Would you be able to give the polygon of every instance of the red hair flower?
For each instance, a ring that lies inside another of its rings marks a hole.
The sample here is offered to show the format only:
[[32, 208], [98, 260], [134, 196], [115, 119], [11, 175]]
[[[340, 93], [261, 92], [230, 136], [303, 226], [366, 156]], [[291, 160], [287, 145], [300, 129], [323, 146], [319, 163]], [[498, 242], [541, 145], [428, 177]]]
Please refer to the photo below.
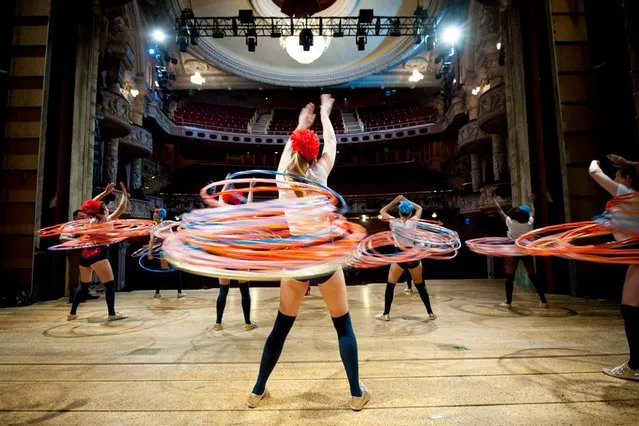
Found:
[[223, 202], [227, 204], [236, 205], [241, 204], [243, 197], [242, 192], [238, 191], [234, 191], [232, 192], [223, 194], [222, 197]]
[[81, 208], [82, 212], [85, 214], [90, 215], [94, 215], [98, 214], [102, 212], [102, 206], [100, 202], [96, 200], [91, 199], [82, 203]]
[[315, 132], [308, 129], [299, 129], [294, 131], [291, 136], [292, 146], [292, 151], [298, 153], [308, 161], [311, 162], [316, 158], [319, 152], [319, 140]]

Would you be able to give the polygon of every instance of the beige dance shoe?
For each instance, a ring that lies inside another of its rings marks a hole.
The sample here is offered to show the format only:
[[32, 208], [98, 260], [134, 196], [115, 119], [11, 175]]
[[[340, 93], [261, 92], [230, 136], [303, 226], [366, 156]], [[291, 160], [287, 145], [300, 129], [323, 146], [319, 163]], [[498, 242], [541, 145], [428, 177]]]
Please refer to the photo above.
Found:
[[122, 320], [128, 318], [128, 316], [124, 314], [118, 313], [116, 311], [115, 315], [110, 315], [107, 317], [107, 321], [111, 322], [112, 321]]
[[390, 316], [391, 315], [387, 314], [380, 313], [376, 315], [376, 319], [382, 321], [390, 321]]
[[223, 325], [220, 323], [215, 323], [214, 328], [215, 331], [222, 331], [223, 329]]
[[437, 317], [436, 314], [432, 313], [430, 315], [429, 313], [429, 318], [430, 320], [434, 320], [438, 318]]
[[246, 331], [250, 331], [257, 328], [258, 326], [256, 322], [252, 321], [251, 322], [250, 324], [245, 324], [244, 326], [244, 330]]
[[602, 370], [607, 375], [618, 378], [622, 379], [639, 381], [639, 370], [633, 369], [630, 368], [626, 362], [620, 365], [615, 367], [607, 367]]
[[512, 309], [512, 305], [511, 304], [506, 302], [501, 302], [499, 306], [503, 308], [510, 309]]
[[264, 394], [259, 395], [252, 393], [250, 395], [247, 401], [247, 404], [249, 408], [255, 408], [260, 404], [261, 400], [268, 396], [269, 396], [268, 390], [264, 389], [266, 390], [262, 393]]
[[360, 382], [359, 385], [362, 392], [362, 397], [357, 397], [351, 396], [351, 399], [349, 403], [350, 408], [354, 411], [360, 411], [370, 400], [373, 394], [366, 388], [362, 382]]
[[177, 294], [177, 298], [180, 299], [178, 298], [182, 298], [186, 297], [186, 294], [180, 292], [180, 293]]
[[69, 314], [67, 317], [67, 321], [70, 321], [75, 320], [79, 317], [78, 316], [77, 314]]

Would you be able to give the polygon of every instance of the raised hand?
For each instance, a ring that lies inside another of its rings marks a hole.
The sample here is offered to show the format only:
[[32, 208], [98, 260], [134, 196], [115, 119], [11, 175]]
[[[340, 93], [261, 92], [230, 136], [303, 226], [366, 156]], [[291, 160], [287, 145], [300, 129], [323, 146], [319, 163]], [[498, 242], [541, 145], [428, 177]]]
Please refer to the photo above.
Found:
[[115, 188], [115, 184], [111, 183], [110, 183], [106, 186], [105, 191], [106, 192], [104, 193], [109, 194], [113, 192]]
[[593, 160], [590, 165], [589, 168], [589, 173], [593, 174], [602, 169], [600, 167], [600, 162], [597, 160]]
[[618, 155], [612, 154], [611, 154], [606, 157], [615, 165], [616, 168], [624, 168], [638, 163], [630, 161], [629, 161]]
[[253, 180], [252, 178], [249, 184], [249, 187], [252, 188], [255, 186], [256, 182], [256, 181], [253, 177]]
[[298, 122], [298, 128], [303, 129], [308, 129], [314, 124], [316, 116], [314, 112], [315, 110], [315, 104], [309, 103], [301, 110]]
[[322, 94], [321, 97], [321, 104], [320, 111], [321, 115], [326, 116], [330, 116], [334, 102], [335, 101], [330, 94]]

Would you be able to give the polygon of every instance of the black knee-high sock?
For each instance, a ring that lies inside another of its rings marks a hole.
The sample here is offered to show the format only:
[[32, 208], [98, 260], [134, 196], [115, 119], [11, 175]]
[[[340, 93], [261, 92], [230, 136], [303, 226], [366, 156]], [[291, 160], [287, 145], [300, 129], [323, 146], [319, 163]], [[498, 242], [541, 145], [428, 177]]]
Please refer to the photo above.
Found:
[[513, 293], [514, 285], [514, 274], [507, 274], [506, 277], [505, 285], [506, 299], [506, 303], [511, 304], [512, 302]]
[[628, 364], [631, 369], [639, 370], [639, 307], [635, 307], [627, 305], [621, 305], [621, 311], [624, 321], [625, 330], [630, 352], [630, 358]]
[[249, 287], [249, 282], [245, 283], [239, 283], [240, 290], [241, 294], [241, 303], [243, 311], [244, 316], [245, 324], [250, 324], [251, 322], [250, 316], [251, 304], [251, 299]]
[[385, 291], [385, 305], [383, 314], [388, 315], [390, 311], [393, 300], [394, 294], [394, 292], [396, 284], [395, 284], [388, 282], [387, 283]]
[[540, 279], [536, 275], [534, 276], [529, 276], [529, 278], [533, 284], [534, 287], [538, 295], [541, 302], [543, 303], [547, 303], [547, 301], [545, 295], [545, 286], [543, 282], [543, 281], [538, 280]]
[[227, 298], [228, 292], [229, 294], [230, 285], [220, 285], [220, 287], [216, 305], [217, 316], [216, 323], [221, 324], [226, 304]]
[[408, 289], [411, 289], [412, 287], [412, 278], [409, 272], [410, 271], [405, 271], [406, 277], [406, 282]]
[[182, 274], [180, 270], [175, 270], [175, 272], [174, 272], [177, 282], [177, 291], [178, 293], [182, 293], [183, 283], [182, 278]]
[[82, 301], [86, 300], [91, 283], [89, 281], [88, 283], [80, 282], [77, 287], [74, 295], [71, 309], [70, 314], [75, 316], [77, 308]]
[[358, 355], [358, 348], [355, 334], [352, 325], [350, 313], [337, 318], [332, 318], [338, 337], [339, 349], [340, 354], [347, 376], [349, 383], [351, 395], [359, 398], [362, 394], [359, 384]]
[[116, 315], [115, 308], [115, 282], [116, 281], [112, 280], [104, 283], [105, 289], [105, 297], [107, 305], [108, 311], [108, 315]]
[[431, 305], [429, 296], [427, 291], [426, 286], [424, 281], [423, 281], [419, 283], [415, 283], [415, 287], [417, 290], [423, 303], [429, 315], [433, 313]]
[[277, 363], [282, 351], [285, 340], [293, 325], [296, 317], [288, 316], [278, 312], [273, 328], [266, 341], [261, 361], [257, 380], [252, 392], [255, 394], [260, 395], [264, 393], [267, 380]]
[[166, 273], [158, 273], [159, 277], [156, 280], [156, 294], [159, 294], [163, 286], [164, 287], [165, 287], [166, 281]]

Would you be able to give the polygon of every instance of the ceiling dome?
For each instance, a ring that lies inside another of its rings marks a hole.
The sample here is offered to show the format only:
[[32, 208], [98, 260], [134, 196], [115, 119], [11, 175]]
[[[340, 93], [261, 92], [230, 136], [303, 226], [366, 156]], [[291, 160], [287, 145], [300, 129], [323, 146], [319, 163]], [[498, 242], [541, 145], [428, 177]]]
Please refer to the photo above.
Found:
[[[412, 37], [369, 37], [364, 51], [358, 50], [354, 37], [334, 38], [321, 56], [310, 63], [301, 63], [291, 57], [277, 39], [262, 36], [258, 38], [255, 52], [249, 52], [244, 38], [201, 39], [199, 45], [189, 47], [189, 52], [218, 69], [246, 79], [279, 86], [318, 87], [342, 84], [384, 71], [425, 49], [423, 45], [415, 45]], [[415, 0], [397, 0], [380, 2], [376, 0], [327, 0], [319, 2], [319, 6], [327, 8], [318, 12], [315, 16], [357, 16], [360, 9], [374, 9], [377, 16], [411, 16], [415, 9]], [[275, 2], [284, 4], [283, 0], [193, 0], [193, 8], [196, 16], [237, 16], [239, 9], [253, 9], [257, 16], [285, 16]], [[433, 10], [430, 14], [435, 14], [438, 10]], [[314, 1], [316, 7], [318, 2]]]

